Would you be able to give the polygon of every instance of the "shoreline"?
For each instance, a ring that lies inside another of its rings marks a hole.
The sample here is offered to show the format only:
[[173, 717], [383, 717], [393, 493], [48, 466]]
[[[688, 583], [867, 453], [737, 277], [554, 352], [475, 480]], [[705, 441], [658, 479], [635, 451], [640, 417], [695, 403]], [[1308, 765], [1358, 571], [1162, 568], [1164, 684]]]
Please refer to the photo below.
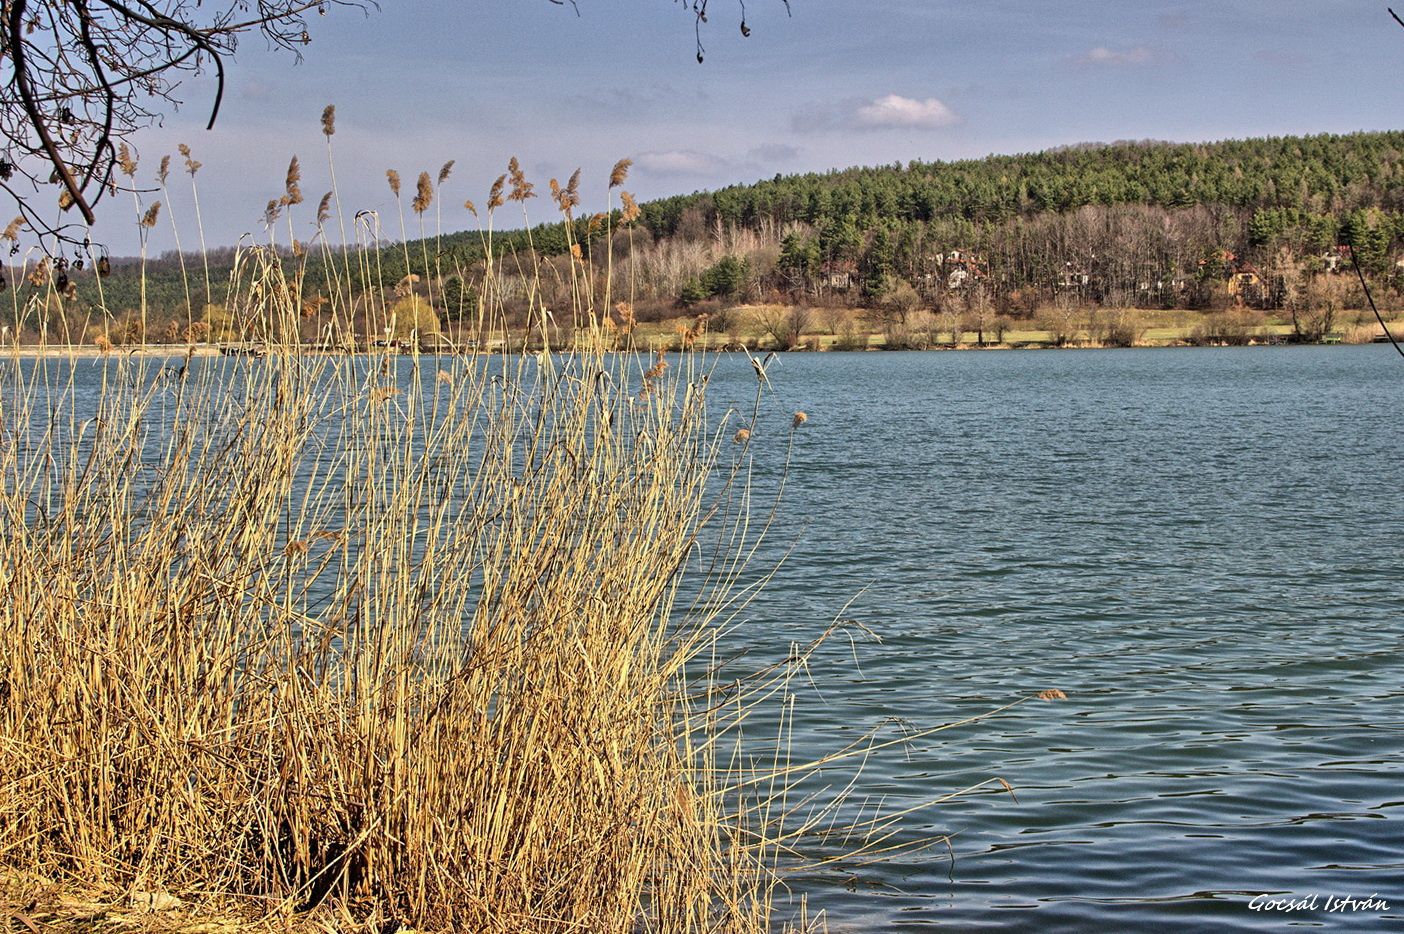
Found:
[[[1036, 351], [1134, 349], [1183, 349], [1204, 348], [1368, 345], [1391, 343], [1388, 335], [1378, 334], [1368, 341], [1327, 340], [1314, 342], [1281, 340], [1255, 341], [1240, 344], [1218, 343], [1196, 343], [1180, 340], [1138, 343], [1130, 345], [1080, 343], [1056, 344], [1039, 342], [991, 343], [889, 348], [878, 344], [849, 348], [798, 346], [785, 350], [773, 347], [707, 346], [688, 348], [713, 353], [793, 353], [816, 354], [841, 353], [909, 353], [1032, 350]], [[0, 356], [51, 359], [90, 359], [132, 357], [163, 358], [228, 356], [254, 358], [279, 352], [275, 349], [254, 354], [245, 352], [227, 353], [220, 346], [147, 344], [104, 349], [89, 345], [11, 345], [0, 350]], [[412, 356], [415, 352], [380, 348], [349, 351], [336, 351], [308, 347], [299, 349], [303, 356]], [[443, 348], [419, 351], [419, 356], [453, 356], [503, 353], [500, 348], [457, 350]], [[610, 352], [647, 354], [683, 352], [683, 347], [660, 345], [618, 349]], [[571, 347], [556, 347], [557, 352], [571, 352]], [[507, 353], [522, 353], [521, 349], [512, 349]], [[1403, 333], [1395, 338], [1404, 342]], [[528, 352], [539, 352], [539, 347]]]

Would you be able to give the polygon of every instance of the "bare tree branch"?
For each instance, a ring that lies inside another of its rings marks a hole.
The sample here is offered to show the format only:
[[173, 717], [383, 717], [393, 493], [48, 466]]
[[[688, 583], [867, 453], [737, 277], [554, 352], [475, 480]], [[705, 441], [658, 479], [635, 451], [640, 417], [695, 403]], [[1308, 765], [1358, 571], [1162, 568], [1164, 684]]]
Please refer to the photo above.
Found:
[[[310, 41], [304, 15], [313, 10], [324, 14], [330, 6], [375, 7], [377, 0], [0, 0], [0, 189], [9, 194], [28, 226], [44, 240], [85, 245], [99, 202], [117, 188], [115, 168], [121, 144], [160, 119], [165, 110], [180, 103], [174, 95], [180, 80], [213, 70], [215, 83], [208, 124], [213, 127], [225, 95], [226, 61], [235, 53], [240, 36], [259, 33], [272, 45], [295, 53]], [[707, 22], [709, 0], [674, 0], [693, 14], [699, 63], [704, 59], [701, 26]], [[742, 35], [750, 35], [744, 0], [725, 0], [737, 4]], [[62, 221], [62, 214], [76, 208], [83, 223]], [[576, 9], [578, 0], [549, 0]], [[57, 188], [57, 205], [45, 195]]]
[[[182, 79], [213, 70], [215, 85], [208, 124], [213, 126], [225, 95], [226, 59], [234, 54], [240, 36], [257, 32], [275, 46], [295, 52], [310, 40], [303, 15], [314, 9], [324, 13], [329, 6], [373, 7], [371, 0], [0, 0], [0, 147], [0, 188], [9, 194], [32, 231], [63, 244], [87, 241], [78, 230], [95, 222], [97, 204], [113, 189], [118, 144], [157, 121], [168, 107], [178, 104], [174, 92]], [[62, 223], [60, 215], [75, 208], [83, 224]], [[43, 192], [58, 188], [57, 212], [53, 204]]]

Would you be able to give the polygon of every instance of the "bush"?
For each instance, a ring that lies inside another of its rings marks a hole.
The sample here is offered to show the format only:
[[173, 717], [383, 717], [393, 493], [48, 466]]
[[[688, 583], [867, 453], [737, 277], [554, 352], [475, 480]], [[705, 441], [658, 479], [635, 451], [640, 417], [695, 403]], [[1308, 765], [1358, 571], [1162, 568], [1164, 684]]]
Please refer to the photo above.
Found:
[[[533, 934], [564, 931], [760, 934], [768, 930], [782, 861], [823, 832], [857, 859], [865, 845], [890, 850], [893, 819], [862, 810], [846, 827], [843, 796], [821, 805], [795, 791], [811, 768], [746, 742], [739, 730], [766, 698], [790, 696], [784, 680], [806, 670], [806, 651], [740, 681], [714, 642], [752, 592], [733, 593], [754, 543], [748, 493], [733, 488], [752, 460], [739, 455], [721, 476], [714, 468], [735, 424], [706, 410], [706, 370], [608, 352], [596, 305], [561, 309], [560, 318], [583, 322], [571, 354], [358, 357], [304, 353], [298, 331], [315, 323], [319, 345], [349, 347], [366, 335], [433, 333], [438, 320], [409, 280], [388, 310], [380, 287], [334, 293], [325, 311], [304, 319], [299, 285], [273, 249], [251, 248], [228, 286], [229, 328], [269, 340], [266, 357], [188, 355], [182, 363], [115, 353], [81, 386], [74, 360], [0, 361], [0, 588], [0, 868], [83, 883], [85, 898], [132, 899], [164, 891], [267, 907], [261, 925], [287, 926], [290, 910], [328, 908], [306, 922], [314, 930], [434, 929]], [[882, 748], [861, 737], [820, 761], [825, 772]], [[495, 292], [484, 315], [500, 329], [510, 301]], [[483, 348], [498, 340], [488, 329], [466, 338]], [[673, 604], [688, 570], [690, 599]]]
[[[709, 615], [673, 620], [668, 609], [679, 572], [695, 545], [709, 473], [702, 394], [651, 370], [641, 385], [650, 404], [639, 406], [626, 358], [594, 351], [574, 360], [570, 379], [548, 357], [504, 361], [474, 354], [435, 368], [364, 366], [351, 356], [303, 357], [290, 347], [259, 361], [216, 357], [181, 369], [182, 393], [152, 394], [163, 369], [140, 358], [114, 358], [102, 423], [62, 444], [0, 448], [0, 510], [24, 518], [38, 500], [52, 504], [43, 522], [7, 522], [0, 544], [7, 596], [1, 607], [0, 850], [7, 862], [80, 877], [100, 889], [226, 890], [309, 906], [331, 897], [416, 926], [502, 931], [674, 929], [721, 912], [763, 919], [769, 883], [751, 874], [767, 859], [730, 815], [748, 812], [708, 757], [720, 720], [687, 707], [699, 684], [686, 666], [710, 638]], [[48, 399], [43, 371], [10, 365], [2, 370], [6, 423], [27, 425]], [[529, 444], [543, 453], [525, 471], [517, 452]], [[52, 414], [79, 413], [78, 392]]]
[[1201, 345], [1243, 346], [1248, 344], [1259, 334], [1264, 323], [1263, 315], [1259, 312], [1245, 309], [1239, 311], [1206, 315], [1191, 331], [1188, 338], [1189, 342]]
[[394, 338], [403, 340], [438, 334], [441, 328], [438, 315], [427, 300], [417, 295], [408, 295], [396, 301], [387, 311], [387, 327]]

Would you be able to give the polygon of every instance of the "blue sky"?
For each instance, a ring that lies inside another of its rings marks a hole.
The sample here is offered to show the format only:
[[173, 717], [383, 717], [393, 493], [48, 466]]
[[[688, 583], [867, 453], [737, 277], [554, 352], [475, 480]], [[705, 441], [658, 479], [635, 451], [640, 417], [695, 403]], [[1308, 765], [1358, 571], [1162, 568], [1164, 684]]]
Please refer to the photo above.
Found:
[[[263, 205], [281, 194], [289, 158], [300, 157], [306, 203], [294, 217], [294, 233], [309, 237], [317, 199], [331, 186], [319, 116], [328, 103], [337, 107], [336, 177], [345, 213], [374, 209], [398, 233], [397, 209], [384, 178], [389, 168], [406, 178], [406, 209], [416, 175], [457, 161], [442, 191], [443, 226], [451, 231], [476, 225], [461, 203], [485, 201], [487, 188], [515, 155], [540, 190], [582, 168], [585, 209], [603, 209], [609, 168], [622, 157], [636, 162], [625, 188], [641, 200], [794, 173], [913, 160], [934, 161], [1038, 150], [1081, 142], [1150, 138], [1183, 141], [1404, 128], [1404, 31], [1390, 19], [1384, 2], [1353, 0], [1196, 0], [1129, 4], [1121, 0], [790, 0], [748, 0], [745, 39], [737, 0], [712, 0], [702, 35], [707, 60], [696, 63], [692, 16], [675, 0], [578, 0], [575, 7], [538, 0], [384, 0], [378, 12], [339, 8], [311, 20], [312, 40], [301, 63], [247, 40], [232, 65], [229, 94], [215, 130], [204, 130], [212, 83], [195, 78], [180, 90], [186, 105], [135, 139], [142, 161], [137, 180], [152, 181], [159, 158], [187, 142], [203, 165], [197, 179], [206, 242], [226, 246], [246, 232], [261, 240]], [[137, 250], [131, 202], [111, 199], [96, 235], [120, 255]], [[187, 250], [197, 238], [190, 195], [180, 183], [163, 199]], [[174, 245], [165, 216], [150, 238], [153, 251]], [[544, 198], [533, 203], [532, 221], [552, 219]]]

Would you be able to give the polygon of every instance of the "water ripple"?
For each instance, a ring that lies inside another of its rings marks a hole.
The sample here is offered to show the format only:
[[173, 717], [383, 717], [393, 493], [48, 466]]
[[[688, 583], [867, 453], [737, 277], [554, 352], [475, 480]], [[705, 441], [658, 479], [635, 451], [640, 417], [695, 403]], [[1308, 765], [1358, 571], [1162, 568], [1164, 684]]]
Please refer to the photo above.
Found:
[[[1404, 754], [1400, 558], [1404, 516], [1381, 505], [1380, 491], [1400, 488], [1404, 443], [1395, 415], [1404, 403], [1404, 381], [1385, 347], [1078, 352], [787, 356], [776, 390], [781, 408], [806, 410], [776, 542], [799, 543], [742, 635], [759, 652], [815, 632], [861, 591], [848, 610], [883, 639], [862, 648], [859, 676], [846, 643], [821, 652], [795, 728], [796, 744], [826, 750], [891, 718], [919, 728], [972, 717], [1049, 686], [1065, 690], [1068, 701], [1026, 703], [869, 764], [864, 791], [906, 806], [999, 776], [1004, 781], [921, 811], [910, 836], [951, 831], [951, 853], [867, 868], [849, 877], [811, 880], [810, 902], [827, 908], [831, 931], [918, 930], [1027, 932], [1272, 931], [1296, 926], [1343, 932], [1395, 929], [1404, 917], [1404, 826], [1398, 789]], [[713, 393], [749, 393], [743, 360], [713, 377]], [[1317, 898], [1317, 907], [1261, 911], [1249, 906], [1264, 893], [1284, 900]], [[1328, 911], [1326, 899], [1374, 897], [1390, 906]], [[762, 470], [782, 456], [761, 446], [755, 453]]]

